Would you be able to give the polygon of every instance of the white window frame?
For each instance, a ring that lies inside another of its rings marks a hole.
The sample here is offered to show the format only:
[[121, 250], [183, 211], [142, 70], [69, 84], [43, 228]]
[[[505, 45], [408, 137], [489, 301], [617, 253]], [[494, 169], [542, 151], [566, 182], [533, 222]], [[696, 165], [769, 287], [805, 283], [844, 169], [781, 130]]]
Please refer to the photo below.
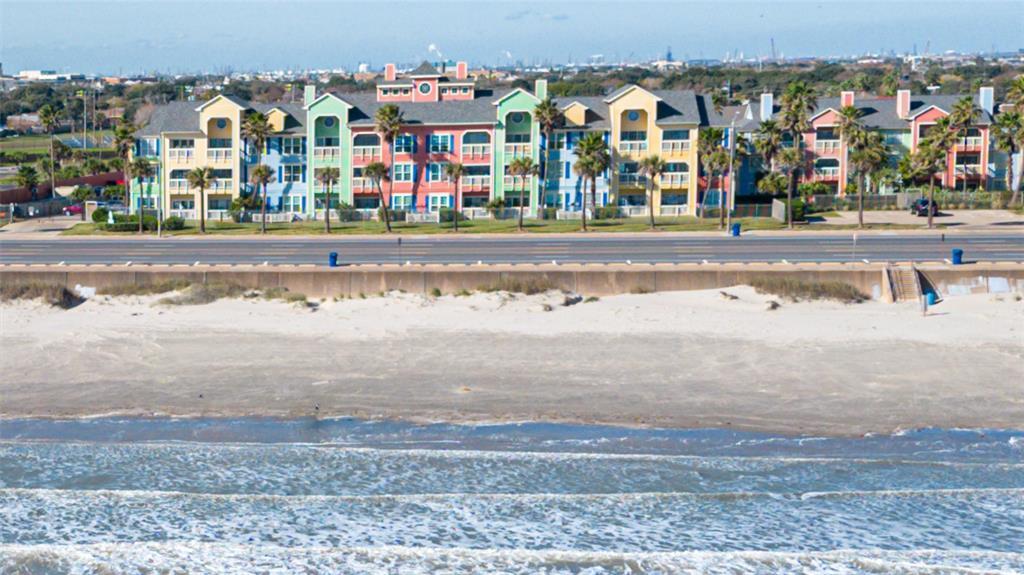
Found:
[[289, 194], [284, 196], [283, 207], [286, 212], [302, 212], [302, 203], [303, 195]]
[[296, 183], [301, 182], [302, 174], [302, 166], [298, 164], [286, 164], [282, 166], [282, 183]]
[[391, 196], [390, 205], [390, 209], [403, 210], [410, 210], [412, 205], [412, 194], [395, 194]]
[[428, 202], [427, 207], [429, 212], [436, 212], [443, 208], [450, 208], [451, 206], [452, 199], [450, 194], [434, 193], [436, 194], [428, 194]]
[[[395, 138], [394, 145], [394, 154], [403, 153], [410, 154], [414, 153], [415, 145], [415, 135], [406, 133], [404, 133]], [[403, 145], [408, 141], [408, 146]]]
[[[445, 182], [449, 181], [448, 177], [446, 176], [445, 169], [449, 162], [433, 162], [428, 164], [427, 169], [427, 182]], [[436, 168], [437, 173], [436, 178], [433, 172]]]
[[393, 181], [397, 183], [402, 182], [407, 182], [412, 183], [415, 163], [396, 163], [394, 166], [394, 172], [392, 175]]
[[[428, 140], [428, 149], [429, 153], [451, 153], [454, 147], [454, 134], [450, 133], [437, 133], [435, 134], [430, 134]], [[445, 145], [442, 147], [446, 148], [441, 150], [442, 146], [435, 144], [440, 144], [442, 138], [444, 138]]]
[[282, 139], [281, 153], [288, 155], [298, 155], [302, 153], [302, 137], [286, 137]]

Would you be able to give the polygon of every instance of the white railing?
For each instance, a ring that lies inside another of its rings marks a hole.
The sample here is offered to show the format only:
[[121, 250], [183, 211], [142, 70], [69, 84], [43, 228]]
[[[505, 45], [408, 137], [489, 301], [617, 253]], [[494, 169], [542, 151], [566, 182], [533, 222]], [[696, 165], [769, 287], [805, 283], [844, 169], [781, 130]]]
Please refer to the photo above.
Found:
[[462, 178], [462, 186], [467, 189], [481, 189], [490, 187], [491, 183], [491, 176], [466, 176]]
[[504, 188], [511, 190], [513, 189], [518, 190], [523, 187], [527, 190], [531, 190], [535, 179], [532, 175], [525, 178], [512, 176], [504, 176]]
[[371, 191], [375, 189], [372, 179], [367, 177], [353, 177], [352, 182], [352, 186], [354, 190], [367, 191]]
[[648, 145], [646, 141], [626, 141], [618, 143], [618, 150], [620, 153], [629, 154], [642, 153], [647, 151]]
[[489, 219], [491, 216], [489, 210], [483, 207], [471, 207], [467, 208], [462, 208], [462, 214], [468, 219], [474, 220], [481, 219]]
[[173, 209], [169, 211], [169, 217], [178, 217], [187, 220], [194, 220], [196, 216], [196, 211], [193, 209]]
[[966, 173], [968, 175], [978, 175], [982, 173], [982, 169], [980, 164], [964, 164], [955, 166], [957, 176], [958, 175], [963, 175]]
[[188, 191], [188, 181], [183, 179], [173, 179], [168, 181], [168, 189], [173, 191], [177, 191], [181, 190]]
[[688, 206], [684, 204], [682, 205], [662, 205], [659, 209], [659, 215], [665, 217], [677, 217], [686, 215], [688, 212]]
[[691, 146], [690, 141], [671, 141], [662, 141], [662, 152], [667, 155], [678, 154], [689, 151]]
[[530, 143], [513, 143], [505, 145], [505, 155], [511, 158], [526, 156], [530, 156], [532, 148]]
[[318, 160], [335, 159], [339, 157], [340, 153], [340, 147], [314, 147], [313, 153], [314, 159]]
[[648, 215], [648, 210], [646, 206], [619, 206], [619, 210], [621, 214], [625, 217], [640, 217]]
[[229, 210], [219, 209], [214, 210], [207, 210], [207, 214], [206, 218], [209, 220], [223, 220], [231, 218]]
[[620, 186], [637, 187], [642, 187], [646, 185], [646, 177], [638, 174], [618, 174], [618, 181]]
[[232, 150], [228, 148], [215, 148], [207, 150], [207, 159], [216, 162], [222, 162], [230, 160], [232, 157]]
[[381, 146], [355, 146], [353, 149], [353, 158], [361, 160], [370, 160], [379, 159], [381, 156]]
[[968, 137], [964, 138], [960, 138], [957, 143], [959, 148], [979, 148], [982, 146], [983, 138], [981, 137]]
[[839, 151], [840, 147], [840, 140], [817, 140], [816, 138], [814, 147], [816, 152], [822, 152], [831, 153]]
[[212, 181], [207, 191], [222, 191], [226, 190], [230, 191], [232, 188], [233, 180], [229, 179], [217, 179]]
[[839, 167], [828, 167], [826, 168], [814, 168], [814, 179], [818, 180], [835, 179], [839, 177]]
[[426, 212], [418, 212], [406, 211], [405, 216], [405, 221], [408, 223], [439, 223], [440, 219], [440, 211]]
[[490, 155], [491, 144], [463, 144], [461, 148], [461, 155], [464, 157], [484, 157]]
[[190, 148], [174, 148], [168, 150], [168, 158], [170, 161], [181, 162], [185, 162], [190, 161], [193, 157], [194, 149]]
[[661, 186], [667, 188], [673, 188], [684, 187], [688, 185], [690, 181], [690, 173], [667, 173], [661, 175]]
[[[295, 213], [288, 212], [268, 212], [266, 215], [266, 223], [283, 223], [292, 222]], [[251, 217], [251, 221], [259, 223], [263, 219], [263, 215], [258, 211], [250, 212]]]
[[[556, 211], [556, 220], [578, 220], [582, 219], [582, 211], [578, 210], [566, 210], [560, 209]], [[587, 209], [588, 218], [590, 218], [591, 210]]]

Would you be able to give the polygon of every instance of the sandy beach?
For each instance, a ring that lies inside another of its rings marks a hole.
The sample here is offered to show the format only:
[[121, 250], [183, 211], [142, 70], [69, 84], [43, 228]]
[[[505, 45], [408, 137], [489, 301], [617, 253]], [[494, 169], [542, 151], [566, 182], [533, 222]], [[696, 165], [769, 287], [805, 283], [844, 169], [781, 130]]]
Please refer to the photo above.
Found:
[[778, 299], [739, 285], [725, 290], [734, 300], [716, 290], [615, 296], [566, 306], [565, 295], [554, 292], [531, 296], [491, 293], [436, 298], [397, 293], [379, 297], [321, 302], [313, 309], [277, 301], [230, 299], [197, 306], [155, 306], [158, 296], [95, 297], [70, 310], [53, 309], [36, 301], [0, 305], [0, 417], [74, 417], [107, 414], [194, 416], [349, 416], [456, 422], [542, 420], [678, 427], [725, 427], [788, 433], [858, 434], [928, 426], [1024, 428], [1024, 303], [1011, 296], [978, 295], [947, 298], [924, 318], [916, 304], [801, 302], [780, 301], [781, 308], [769, 311], [767, 301]]

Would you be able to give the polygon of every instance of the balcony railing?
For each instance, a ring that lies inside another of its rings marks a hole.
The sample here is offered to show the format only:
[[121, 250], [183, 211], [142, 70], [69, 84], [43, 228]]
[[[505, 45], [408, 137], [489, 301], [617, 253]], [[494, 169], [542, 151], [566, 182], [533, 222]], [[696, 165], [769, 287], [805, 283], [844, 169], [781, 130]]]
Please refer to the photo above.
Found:
[[489, 188], [491, 184], [491, 176], [467, 176], [462, 178], [462, 185], [464, 189], [478, 189]]
[[647, 181], [646, 177], [639, 174], [618, 174], [618, 180], [620, 187], [644, 187]]
[[172, 191], [188, 191], [188, 184], [187, 180], [183, 179], [173, 179], [168, 181], [168, 189]]
[[963, 149], [974, 149], [982, 147], [983, 137], [966, 137], [964, 138], [958, 138], [957, 143], [958, 148]]
[[512, 176], [504, 176], [504, 187], [507, 189], [513, 189], [518, 190], [522, 188], [528, 189], [532, 189], [534, 178], [532, 175], [525, 178]]
[[340, 155], [340, 147], [314, 147], [313, 152], [314, 160], [337, 159]]
[[194, 149], [190, 148], [173, 148], [168, 150], [168, 157], [169, 161], [180, 162], [186, 162], [192, 160], [194, 153]]
[[674, 155], [684, 153], [689, 151], [691, 147], [690, 141], [677, 141], [674, 140], [670, 141], [662, 141], [662, 153], [668, 155]]
[[468, 219], [487, 219], [491, 217], [490, 211], [484, 207], [468, 207], [461, 210], [464, 216]]
[[232, 150], [227, 148], [215, 148], [207, 150], [207, 159], [214, 162], [222, 162], [231, 160], [232, 156]]
[[688, 206], [684, 204], [682, 205], [663, 205], [659, 207], [659, 215], [665, 217], [677, 217], [686, 215], [688, 211]]
[[835, 140], [823, 139], [821, 140], [815, 140], [814, 148], [816, 152], [834, 153], [839, 151], [840, 147], [840, 140]]
[[211, 209], [206, 211], [206, 216], [207, 220], [217, 220], [222, 221], [226, 219], [231, 219], [230, 211], [226, 209]]
[[962, 175], [975, 176], [982, 174], [982, 168], [980, 164], [963, 164], [955, 166], [955, 172], [957, 176], [964, 176]]
[[626, 154], [634, 154], [646, 152], [648, 148], [648, 145], [646, 141], [626, 141], [618, 143], [618, 152]]
[[214, 179], [207, 191], [228, 191], [232, 190], [233, 179]]
[[168, 212], [170, 217], [178, 217], [187, 220], [192, 220], [196, 219], [196, 211], [193, 209], [172, 209]]
[[367, 177], [354, 177], [352, 180], [352, 184], [353, 190], [365, 192], [368, 191], [373, 191], [375, 188], [372, 179]]
[[505, 155], [509, 158], [516, 158], [531, 155], [532, 148], [530, 143], [514, 143], [505, 145]]
[[690, 181], [690, 173], [668, 173], [666, 174], [662, 174], [661, 179], [661, 186], [664, 188], [679, 188], [688, 186]]
[[814, 178], [816, 180], [830, 180], [839, 178], [839, 167], [827, 167], [825, 168], [815, 168], [813, 172]]
[[619, 209], [620, 214], [625, 217], [640, 217], [648, 215], [648, 210], [647, 206], [620, 206]]
[[491, 145], [489, 144], [464, 144], [461, 148], [461, 155], [464, 157], [485, 157], [490, 155]]
[[358, 160], [378, 160], [381, 156], [381, 146], [355, 146], [353, 149], [353, 157]]

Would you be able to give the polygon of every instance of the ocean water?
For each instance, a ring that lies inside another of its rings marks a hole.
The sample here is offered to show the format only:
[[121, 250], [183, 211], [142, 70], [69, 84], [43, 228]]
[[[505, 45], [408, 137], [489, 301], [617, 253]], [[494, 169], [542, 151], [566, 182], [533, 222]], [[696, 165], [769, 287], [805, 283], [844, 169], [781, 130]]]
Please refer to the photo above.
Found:
[[858, 438], [790, 437], [716, 430], [646, 430], [533, 423], [471, 426], [411, 424], [352, 420], [202, 419], [106, 419], [66, 421], [12, 420], [0, 422], [0, 573], [723, 573], [1024, 573], [1024, 432], [1004, 430], [923, 430]]

